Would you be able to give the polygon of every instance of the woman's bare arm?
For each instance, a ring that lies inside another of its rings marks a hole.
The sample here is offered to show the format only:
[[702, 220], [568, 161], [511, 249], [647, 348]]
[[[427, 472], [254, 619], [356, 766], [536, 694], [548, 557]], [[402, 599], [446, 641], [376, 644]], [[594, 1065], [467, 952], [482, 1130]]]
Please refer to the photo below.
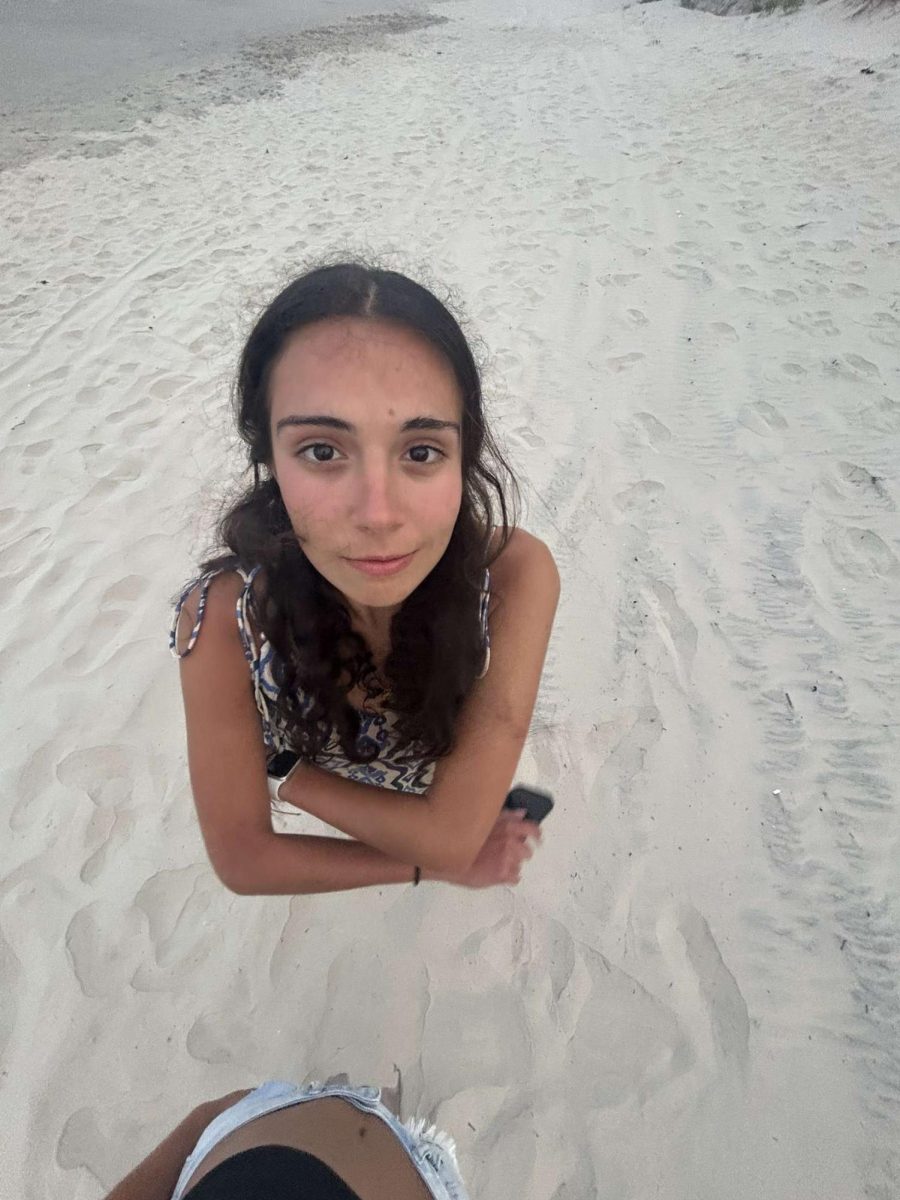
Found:
[[[548, 550], [535, 539], [519, 531], [493, 569], [495, 609], [492, 615], [491, 671], [477, 683], [462, 712], [457, 746], [436, 768], [434, 784], [425, 798], [352, 782], [312, 767], [300, 767], [282, 789], [281, 797], [350, 835], [353, 840], [278, 835], [272, 829], [262, 731], [233, 611], [242, 582], [236, 577], [221, 577], [212, 583], [201, 636], [181, 665], [191, 779], [200, 824], [212, 865], [226, 886], [239, 893], [294, 893], [337, 890], [410, 881], [413, 863], [423, 868], [426, 876], [461, 882], [491, 835], [518, 762], [529, 725], [558, 596], [558, 574]], [[511, 852], [520, 859], [530, 856], [523, 840], [535, 830], [501, 830], [496, 854], [505, 860], [496, 880], [515, 881]]]
[[464, 871], [472, 864], [492, 830], [512, 781], [530, 725], [559, 594], [559, 576], [547, 546], [522, 531], [517, 531], [492, 571], [496, 607], [491, 615], [491, 664], [487, 675], [476, 683], [460, 714], [456, 744], [450, 754], [438, 762], [432, 786], [424, 798], [393, 794], [329, 776], [315, 767], [299, 766], [281, 790], [280, 797], [393, 858], [439, 871]]
[[[264, 740], [246, 661], [234, 617], [235, 602], [243, 583], [235, 576], [213, 580], [200, 637], [191, 653], [180, 661], [188, 736], [188, 758], [195, 802], [209, 858], [222, 883], [238, 894], [306, 894], [412, 882], [413, 867], [359, 841], [315, 836], [278, 835], [272, 828]], [[189, 628], [195, 618], [189, 603], [182, 623]]]

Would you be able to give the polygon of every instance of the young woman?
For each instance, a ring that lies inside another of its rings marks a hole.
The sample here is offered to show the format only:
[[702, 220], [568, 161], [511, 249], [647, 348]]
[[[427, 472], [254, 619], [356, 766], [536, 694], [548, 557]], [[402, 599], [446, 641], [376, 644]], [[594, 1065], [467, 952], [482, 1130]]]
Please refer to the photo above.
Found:
[[450, 1137], [416, 1120], [403, 1124], [381, 1101], [378, 1089], [335, 1082], [302, 1086], [271, 1081], [250, 1092], [239, 1092], [199, 1105], [108, 1195], [107, 1200], [275, 1200], [467, 1200]]
[[[528, 731], [558, 597], [559, 579], [551, 554], [542, 542], [513, 526], [501, 478], [507, 471], [485, 424], [479, 373], [459, 324], [429, 291], [402, 275], [351, 263], [312, 270], [286, 287], [259, 317], [241, 356], [237, 389], [238, 428], [249, 452], [253, 483], [222, 521], [220, 533], [229, 553], [210, 562], [178, 603], [171, 646], [180, 658], [191, 780], [203, 836], [214, 868], [226, 886], [241, 894], [309, 893], [432, 879], [475, 887], [516, 882], [538, 836], [538, 826], [502, 808]], [[272, 831], [269, 779], [281, 775], [277, 798], [320, 818], [349, 838], [279, 835]]]

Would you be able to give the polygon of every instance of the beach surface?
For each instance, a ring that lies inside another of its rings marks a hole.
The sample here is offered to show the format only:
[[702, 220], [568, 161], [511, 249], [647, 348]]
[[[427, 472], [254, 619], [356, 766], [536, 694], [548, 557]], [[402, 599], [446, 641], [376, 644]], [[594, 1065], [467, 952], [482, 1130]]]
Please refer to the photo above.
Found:
[[[426, 1115], [455, 1136], [471, 1196], [486, 1200], [895, 1200], [900, 1194], [900, 815], [900, 211], [900, 18], [853, 19], [833, 2], [786, 17], [721, 18], [668, 4], [452, 0], [395, 16], [259, 38], [213, 64], [146, 73], [118, 118], [105, 92], [24, 112], [0, 145], [4, 286], [0, 309], [0, 596], [4, 825], [0, 878], [0, 1116], [6, 1148], [0, 1196], [96, 1200], [198, 1102], [270, 1078], [402, 1082], [403, 1116]], [[524, 484], [524, 525], [552, 546], [564, 587], [542, 692], [518, 777], [556, 794], [543, 845], [518, 888], [468, 892], [431, 884], [317, 898], [240, 898], [227, 893], [207, 864], [188, 787], [177, 667], [167, 653], [168, 605], [208, 546], [217, 504], [243, 466], [229, 421], [228, 387], [241, 340], [261, 302], [308, 261], [347, 250], [373, 253], [459, 299], [484, 357], [491, 414]]]
[[[113, 6], [104, 0], [68, 0], [63, 6], [56, 0], [6, 0], [0, 12], [0, 109], [6, 115], [42, 103], [57, 104], [116, 98], [117, 88], [129, 89], [139, 81], [154, 82], [161, 70], [198, 67], [243, 47], [247, 41], [264, 36], [313, 31], [361, 15], [383, 12], [386, 5], [375, 0], [296, 0], [208, 0], [126, 0]], [[397, 4], [396, 11], [411, 10], [410, 4]]]

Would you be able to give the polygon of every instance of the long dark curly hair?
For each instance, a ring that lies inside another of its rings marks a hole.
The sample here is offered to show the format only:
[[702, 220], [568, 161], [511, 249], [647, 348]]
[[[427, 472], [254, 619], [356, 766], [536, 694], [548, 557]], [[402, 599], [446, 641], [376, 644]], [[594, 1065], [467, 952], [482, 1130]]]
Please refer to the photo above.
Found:
[[[285, 741], [304, 760], [315, 762], [334, 731], [348, 760], [362, 762], [377, 758], [377, 745], [360, 737], [360, 715], [346, 697], [358, 684], [369, 700], [379, 696], [395, 715], [398, 757], [431, 760], [452, 749], [457, 713], [483, 666], [484, 651], [479, 607], [485, 571], [502, 551], [515, 525], [516, 479], [486, 426], [479, 369], [455, 316], [429, 290], [404, 275], [353, 261], [314, 268], [286, 286], [257, 319], [241, 354], [235, 392], [236, 425], [249, 453], [252, 482], [218, 522], [219, 544], [229, 550], [205, 562], [203, 570], [261, 567], [253, 601], [253, 622], [275, 650], [274, 671], [278, 686], [277, 715]], [[346, 316], [398, 320], [439, 349], [452, 368], [462, 397], [462, 503], [445, 555], [392, 617], [389, 657], [378, 674], [365, 640], [354, 631], [342, 595], [306, 560], [269, 467], [272, 461], [268, 387], [272, 370], [288, 339], [298, 330], [317, 321]]]

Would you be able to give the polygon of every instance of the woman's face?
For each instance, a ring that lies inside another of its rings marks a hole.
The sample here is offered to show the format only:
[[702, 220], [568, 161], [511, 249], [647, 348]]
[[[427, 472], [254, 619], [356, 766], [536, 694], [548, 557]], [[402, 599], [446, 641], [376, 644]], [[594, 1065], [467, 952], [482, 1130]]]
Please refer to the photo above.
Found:
[[351, 317], [324, 319], [292, 335], [273, 369], [269, 389], [273, 471], [294, 530], [310, 563], [356, 608], [396, 608], [421, 583], [440, 560], [450, 540], [460, 508], [462, 492], [461, 431], [462, 401], [453, 370], [438, 350], [409, 328], [391, 321]]

